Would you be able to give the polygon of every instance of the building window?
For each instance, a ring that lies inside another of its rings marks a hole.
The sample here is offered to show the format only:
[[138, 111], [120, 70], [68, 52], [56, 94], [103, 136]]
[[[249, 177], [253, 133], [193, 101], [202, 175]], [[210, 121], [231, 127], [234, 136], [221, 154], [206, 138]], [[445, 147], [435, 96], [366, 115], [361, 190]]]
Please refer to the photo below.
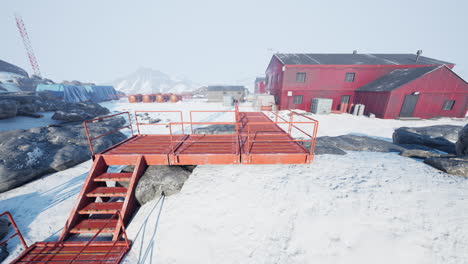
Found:
[[296, 72], [296, 82], [303, 83], [305, 82], [306, 78], [306, 73], [302, 72], [298, 72], [297, 74]]
[[293, 103], [296, 104], [302, 104], [303, 96], [301, 95], [296, 95], [295, 94]]
[[453, 109], [455, 102], [455, 100], [446, 100], [444, 103], [442, 110], [444, 110], [449, 111]]
[[355, 77], [355, 73], [346, 73], [345, 80], [345, 82], [354, 82]]

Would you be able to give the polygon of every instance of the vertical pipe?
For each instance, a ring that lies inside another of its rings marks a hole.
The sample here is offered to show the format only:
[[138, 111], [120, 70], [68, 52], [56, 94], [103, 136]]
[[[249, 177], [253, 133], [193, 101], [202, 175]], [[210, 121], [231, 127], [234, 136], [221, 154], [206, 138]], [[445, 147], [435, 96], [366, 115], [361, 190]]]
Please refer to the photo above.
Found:
[[141, 135], [140, 130], [139, 122], [138, 121], [138, 117], [137, 112], [139, 111], [135, 111], [134, 113], [135, 115], [136, 123], [138, 134], [139, 135]]
[[131, 116], [129, 112], [127, 112], [130, 126], [131, 131], [132, 135], [133, 137], [134, 135], [134, 133], [132, 123]]
[[89, 146], [90, 148], [91, 156], [94, 156], [95, 153], [94, 152], [91, 137], [90, 139], [89, 131], [87, 125], [87, 121], [83, 122], [85, 128], [85, 132], [87, 137]]
[[183, 114], [181, 110], [180, 112], [180, 116], [182, 124], [182, 134], [185, 135], [184, 126], [183, 118]]

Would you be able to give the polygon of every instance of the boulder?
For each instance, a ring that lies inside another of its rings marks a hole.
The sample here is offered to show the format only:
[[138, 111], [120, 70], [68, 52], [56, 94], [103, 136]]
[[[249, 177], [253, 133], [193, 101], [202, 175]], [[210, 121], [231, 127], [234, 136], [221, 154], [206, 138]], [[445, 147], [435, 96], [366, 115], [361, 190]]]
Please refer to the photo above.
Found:
[[7, 243], [6, 243], [0, 246], [0, 263], [2, 263], [9, 255], [9, 253], [7, 249]]
[[459, 135], [458, 139], [456, 143], [456, 152], [457, 156], [463, 157], [467, 157], [468, 155], [468, 125], [464, 125], [466, 126], [461, 130], [459, 131]]
[[0, 100], [0, 119], [4, 119], [11, 118], [16, 116], [18, 111], [17, 102], [13, 100]]
[[343, 150], [356, 151], [384, 152], [401, 152], [406, 149], [387, 141], [382, 140], [364, 136], [350, 135], [342, 135], [344, 136], [330, 137], [326, 136], [317, 138], [317, 146], [326, 146], [336, 148]]
[[436, 153], [432, 151], [421, 150], [417, 149], [407, 149], [409, 150], [404, 150], [400, 155], [405, 157], [409, 157], [423, 159], [430, 157], [439, 157], [448, 156]]
[[[163, 195], [168, 196], [178, 193], [181, 189], [193, 170], [194, 166], [175, 166], [160, 165], [156, 166], [149, 166], [139, 180], [135, 192], [135, 196], [139, 203], [142, 205]], [[129, 166], [121, 172], [132, 172], [134, 167], [133, 166]], [[128, 187], [128, 182], [119, 182], [120, 186]]]
[[9, 233], [9, 229], [10, 223], [8, 219], [4, 218], [0, 218], [0, 241], [4, 241], [3, 240], [7, 235]]
[[437, 157], [429, 157], [424, 160], [424, 164], [425, 163], [432, 166], [433, 167], [450, 174], [461, 176], [468, 177], [468, 159], [457, 158]]
[[[19, 130], [0, 132], [0, 192], [6, 191], [21, 185], [37, 178], [45, 174], [63, 170], [80, 163], [90, 158], [90, 153], [87, 139], [82, 124], [75, 125], [66, 125], [34, 128], [26, 130]], [[98, 122], [90, 124], [89, 131], [92, 137], [112, 131], [121, 126], [126, 121], [122, 118], [115, 118], [104, 122]], [[99, 152], [125, 139], [125, 135], [119, 132], [103, 137], [93, 141], [94, 151]]]
[[234, 134], [235, 132], [235, 125], [210, 125], [210, 126], [195, 128], [194, 130], [194, 134]]
[[455, 144], [443, 137], [432, 137], [429, 135], [416, 133], [416, 131], [422, 131], [420, 130], [416, 130], [412, 128], [403, 127], [395, 130], [392, 136], [394, 144], [405, 144], [420, 145], [425, 146], [443, 151], [448, 153], [455, 154]]
[[454, 143], [457, 141], [459, 131], [463, 128], [462, 126], [448, 125], [433, 125], [435, 126], [419, 127], [405, 127], [405, 130], [418, 134], [428, 136], [432, 138], [443, 138]]
[[93, 117], [84, 111], [80, 110], [74, 110], [69, 112], [61, 111], [56, 111], [52, 117], [53, 120], [59, 120], [69, 122], [74, 122], [87, 120], [92, 118]]

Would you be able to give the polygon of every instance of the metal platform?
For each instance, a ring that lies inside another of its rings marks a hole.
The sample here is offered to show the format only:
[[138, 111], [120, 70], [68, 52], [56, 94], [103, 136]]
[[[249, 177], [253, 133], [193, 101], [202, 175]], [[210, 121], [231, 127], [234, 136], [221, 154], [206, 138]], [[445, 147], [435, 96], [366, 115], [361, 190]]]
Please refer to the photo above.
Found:
[[[290, 111], [288, 120], [276, 113], [270, 112], [270, 117], [262, 112], [239, 112], [237, 107], [234, 111], [190, 111], [190, 122], [184, 122], [182, 111], [167, 111], [181, 116], [179, 122], [161, 123], [154, 124], [142, 123], [138, 122], [138, 114], [145, 111], [134, 112], [138, 134], [133, 134], [133, 123], [116, 130], [127, 128], [132, 129], [132, 136], [126, 140], [115, 145], [110, 148], [99, 153], [94, 153], [92, 141], [102, 136], [90, 138], [88, 133], [90, 148], [94, 156], [102, 156], [107, 164], [116, 165], [134, 165], [139, 156], [143, 156], [148, 165], [192, 165], [215, 164], [303, 164], [310, 163], [313, 159], [316, 135], [318, 126], [318, 121], [304, 115]], [[231, 122], [194, 122], [192, 117], [194, 112], [233, 113], [236, 119]], [[222, 125], [230, 125], [236, 129], [230, 134], [194, 134], [193, 125], [199, 126]], [[166, 134], [142, 134], [140, 128], [145, 125], [153, 125], [166, 126], [170, 131]], [[295, 139], [292, 135], [294, 129], [307, 139]], [[299, 127], [300, 124], [309, 126], [312, 131], [308, 133]], [[179, 134], [174, 134], [175, 127], [182, 128]], [[190, 132], [184, 131], [184, 126], [190, 126]], [[147, 111], [151, 113], [167, 113], [163, 111]], [[130, 121], [130, 114], [126, 112], [116, 115], [127, 115]], [[303, 120], [301, 121], [293, 121], [294, 116]], [[88, 124], [97, 120], [91, 120], [85, 123], [86, 129]], [[302, 142], [309, 142], [307, 149]]]

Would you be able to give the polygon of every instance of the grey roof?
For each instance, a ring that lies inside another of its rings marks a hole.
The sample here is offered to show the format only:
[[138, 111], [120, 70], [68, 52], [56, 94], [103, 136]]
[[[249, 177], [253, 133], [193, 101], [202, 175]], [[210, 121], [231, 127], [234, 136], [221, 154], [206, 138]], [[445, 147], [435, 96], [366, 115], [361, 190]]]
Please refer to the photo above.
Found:
[[443, 66], [431, 66], [429, 67], [420, 67], [414, 68], [400, 69], [394, 70], [387, 74], [359, 88], [355, 91], [367, 91], [384, 92], [391, 91], [400, 87], [440, 67], [445, 67]]
[[264, 77], [257, 77], [255, 81], [255, 82], [259, 82], [266, 81], [266, 78]]
[[227, 86], [220, 85], [216, 86], [209, 86], [207, 87], [207, 91], [244, 91], [246, 88], [243, 86]]
[[418, 62], [416, 62], [416, 54], [342, 54], [284, 54], [280, 53], [275, 55], [284, 65], [441, 65], [445, 64], [450, 65], [454, 65], [454, 63], [446, 62], [422, 56], [419, 57]]

